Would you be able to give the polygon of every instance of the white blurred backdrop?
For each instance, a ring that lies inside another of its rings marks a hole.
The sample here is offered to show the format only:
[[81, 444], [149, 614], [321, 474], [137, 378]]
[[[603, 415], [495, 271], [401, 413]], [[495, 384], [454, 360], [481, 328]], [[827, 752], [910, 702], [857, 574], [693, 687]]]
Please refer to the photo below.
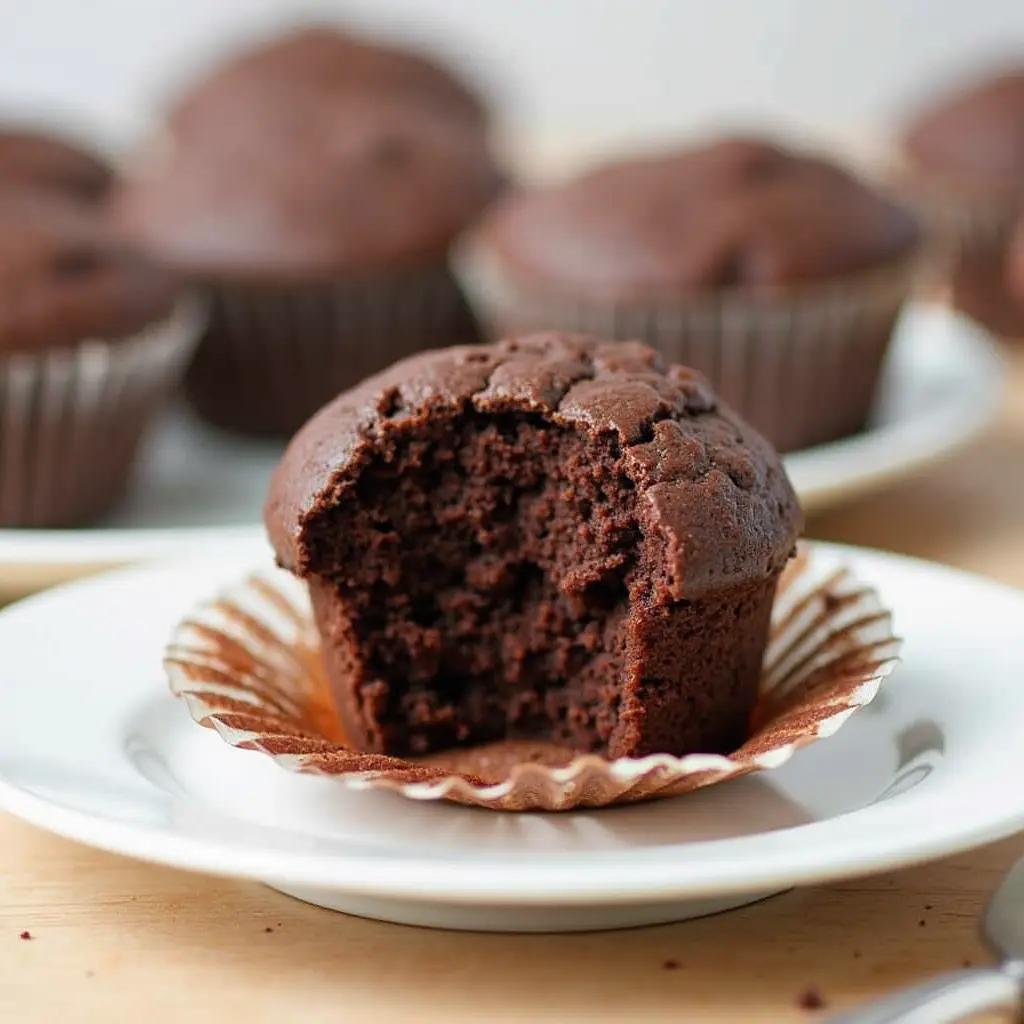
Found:
[[1024, 59], [1024, 2], [1018, 0], [484, 0], [27, 0], [0, 0], [0, 111], [49, 110], [117, 142], [130, 138], [174, 85], [229, 44], [288, 21], [327, 17], [397, 39], [414, 39], [455, 60], [502, 101], [512, 127], [527, 125], [549, 139], [569, 133], [625, 136], [690, 130], [706, 124], [771, 122], [841, 134], [875, 131], [912, 104], [916, 96], [983, 64]]

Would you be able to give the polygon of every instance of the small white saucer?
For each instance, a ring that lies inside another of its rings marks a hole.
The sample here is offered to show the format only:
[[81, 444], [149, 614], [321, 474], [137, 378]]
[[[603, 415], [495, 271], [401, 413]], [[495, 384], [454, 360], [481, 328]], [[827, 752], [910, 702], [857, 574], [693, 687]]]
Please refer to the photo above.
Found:
[[214, 732], [198, 728], [168, 692], [160, 657], [172, 626], [184, 612], [268, 557], [261, 544], [234, 543], [216, 556], [132, 569], [50, 590], [0, 614], [0, 807], [53, 832], [108, 850], [185, 869], [261, 880], [289, 894], [327, 907], [386, 920], [450, 928], [537, 931], [610, 928], [676, 920], [742, 904], [783, 889], [883, 870], [956, 852], [1006, 835], [1024, 826], [1024, 798], [1015, 782], [1024, 775], [1024, 695], [1023, 594], [952, 570], [878, 553], [822, 547], [849, 560], [857, 575], [879, 587], [905, 640], [905, 658], [874, 702], [851, 719], [839, 734], [799, 753], [782, 769], [666, 801], [600, 811], [519, 815], [408, 801], [388, 792], [354, 792], [328, 779], [289, 774], [259, 753], [228, 748]]
[[[238, 536], [256, 536], [267, 482], [281, 451], [280, 444], [236, 439], [208, 429], [178, 410], [167, 418], [154, 433], [141, 460], [141, 472], [128, 502], [113, 518], [92, 528], [76, 530], [0, 530], [0, 597], [7, 599], [105, 568], [216, 545]], [[900, 326], [872, 427], [857, 437], [789, 455], [785, 462], [806, 510], [816, 510], [909, 473], [973, 439], [1000, 412], [1002, 365], [995, 342], [979, 326], [941, 306], [920, 304], [909, 309]]]

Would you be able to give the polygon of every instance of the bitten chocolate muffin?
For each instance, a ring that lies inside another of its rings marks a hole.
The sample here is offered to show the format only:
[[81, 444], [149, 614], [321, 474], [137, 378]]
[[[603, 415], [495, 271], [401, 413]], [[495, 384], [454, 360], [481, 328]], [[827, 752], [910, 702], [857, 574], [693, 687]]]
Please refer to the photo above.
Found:
[[551, 740], [608, 756], [731, 751], [744, 741], [755, 696], [777, 578], [794, 548], [802, 517], [778, 456], [762, 438], [715, 398], [702, 376], [680, 366], [666, 367], [652, 349], [637, 342], [614, 344], [589, 336], [550, 333], [428, 353], [405, 360], [335, 399], [295, 436], [273, 478], [264, 518], [280, 564], [308, 581], [329, 679], [349, 740], [363, 750], [407, 755], [504, 738]]
[[325, 25], [309, 25], [257, 44], [235, 55], [186, 92], [169, 110], [168, 119], [173, 132], [182, 133], [231, 130], [237, 119], [258, 119], [269, 109], [291, 104], [295, 93], [305, 90], [368, 92], [377, 95], [390, 95], [420, 102], [461, 120], [471, 128], [485, 130], [489, 116], [483, 99], [450, 70], [425, 55], [411, 50], [386, 46]]
[[178, 292], [172, 277], [117, 244], [96, 208], [50, 190], [0, 190], [0, 420], [0, 526], [74, 526], [108, 511], [125, 489], [141, 435], [181, 376], [195, 338], [187, 323], [172, 316]]
[[102, 198], [110, 186], [113, 176], [111, 168], [98, 156], [69, 141], [47, 133], [26, 128], [10, 127], [0, 129], [0, 189], [9, 185], [52, 189], [88, 201], [95, 201]]
[[163, 157], [114, 193], [111, 210], [125, 236], [165, 264], [204, 286], [211, 298], [211, 322], [187, 378], [187, 393], [196, 409], [211, 423], [247, 433], [290, 435], [319, 407], [346, 387], [403, 355], [436, 345], [478, 341], [477, 326], [447, 266], [452, 241], [494, 196], [501, 182], [481, 135], [444, 113], [402, 97], [351, 91], [302, 93], [301, 102], [265, 111], [257, 122], [240, 122], [234, 129], [182, 135]]
[[953, 300], [957, 306], [1003, 335], [1024, 337], [1024, 308], [1007, 290], [1005, 268], [1008, 241], [1016, 218], [1024, 211], [1024, 69], [1016, 69], [975, 83], [939, 99], [910, 123], [903, 140], [908, 185], [932, 219], [940, 237], [951, 247], [953, 258], [952, 280]]
[[594, 330], [616, 337], [641, 337], [670, 359], [694, 366], [709, 377], [718, 391], [781, 450], [804, 447], [850, 434], [864, 427], [898, 310], [908, 291], [920, 234], [914, 217], [828, 162], [749, 139], [727, 139], [706, 147], [618, 161], [555, 187], [511, 194], [498, 201], [484, 218], [462, 263], [470, 294], [493, 336], [548, 326]]

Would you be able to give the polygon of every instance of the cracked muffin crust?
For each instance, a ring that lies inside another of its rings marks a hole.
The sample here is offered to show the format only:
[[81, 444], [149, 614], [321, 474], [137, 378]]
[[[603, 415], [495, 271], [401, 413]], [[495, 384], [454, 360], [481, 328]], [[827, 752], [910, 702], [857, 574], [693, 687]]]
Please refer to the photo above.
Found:
[[775, 450], [714, 396], [703, 377], [681, 366], [666, 367], [652, 349], [638, 342], [610, 343], [584, 335], [540, 334], [484, 346], [447, 349], [407, 359], [335, 399], [297, 434], [274, 475], [264, 518], [280, 564], [308, 581], [335, 703], [351, 744], [365, 750], [407, 755], [504, 738], [551, 740], [611, 757], [731, 751], [743, 741], [753, 705], [776, 582], [794, 547], [802, 517]]

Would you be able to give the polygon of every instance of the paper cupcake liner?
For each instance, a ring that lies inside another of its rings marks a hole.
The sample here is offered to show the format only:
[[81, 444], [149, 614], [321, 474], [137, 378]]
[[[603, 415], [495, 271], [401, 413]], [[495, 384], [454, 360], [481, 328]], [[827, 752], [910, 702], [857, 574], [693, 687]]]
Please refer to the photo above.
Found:
[[281, 571], [254, 574], [193, 611], [175, 628], [164, 659], [170, 683], [197, 723], [214, 729], [231, 746], [263, 752], [287, 770], [330, 777], [350, 787], [388, 789], [415, 800], [444, 800], [496, 810], [523, 811], [600, 807], [679, 795], [730, 779], [782, 765], [801, 747], [834, 734], [856, 710], [870, 702], [897, 661], [900, 644], [892, 632], [891, 618], [875, 591], [842, 566], [806, 546], [782, 576], [773, 608], [771, 630], [749, 740], [730, 756], [694, 754], [683, 757], [659, 755], [610, 761], [542, 743], [506, 742], [413, 759], [362, 753], [346, 746], [320, 663], [320, 645], [304, 586]]
[[92, 519], [109, 509], [121, 496], [128, 483], [137, 448], [146, 428], [179, 382], [196, 342], [201, 318], [201, 304], [193, 296], [181, 301], [171, 317], [130, 338], [110, 342], [91, 338], [74, 347], [50, 351], [10, 354], [0, 359], [0, 526], [42, 528], [74, 525]]
[[789, 291], [786, 295], [762, 296], [739, 289], [658, 304], [610, 303], [571, 300], [518, 285], [477, 245], [464, 248], [457, 265], [461, 281], [481, 323], [490, 337], [552, 329], [590, 332], [621, 340], [640, 339], [659, 349], [668, 361], [693, 367], [706, 375], [721, 398], [742, 414], [782, 452], [800, 449], [854, 434], [866, 425], [897, 318], [921, 271], [921, 253], [875, 272]]
[[299, 284], [277, 287], [223, 283], [207, 287], [211, 307], [209, 324], [187, 376], [186, 395], [202, 417], [220, 427], [244, 433], [290, 436], [316, 411], [343, 390], [398, 359], [423, 349], [479, 341], [478, 329], [467, 304], [448, 266], [442, 263], [410, 275], [332, 284]]

